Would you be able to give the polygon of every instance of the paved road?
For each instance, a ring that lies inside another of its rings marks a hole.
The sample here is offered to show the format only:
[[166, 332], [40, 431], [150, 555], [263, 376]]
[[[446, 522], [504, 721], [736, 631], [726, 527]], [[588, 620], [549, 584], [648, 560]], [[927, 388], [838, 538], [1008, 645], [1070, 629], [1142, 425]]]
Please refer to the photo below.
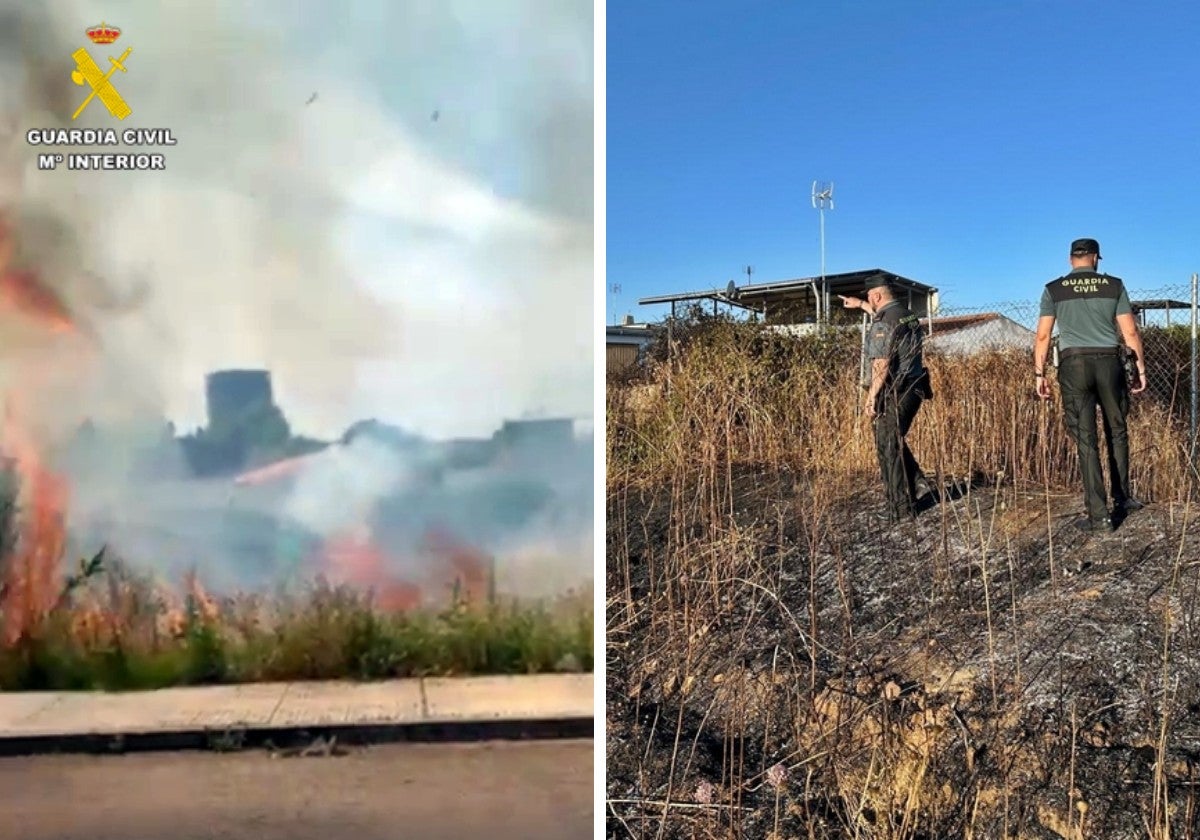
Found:
[[455, 745], [388, 745], [353, 750], [341, 757], [273, 757], [268, 753], [149, 753], [120, 756], [54, 756], [0, 759], [0, 812], [3, 816], [2, 836], [32, 840], [290, 840], [379, 840], [459, 838], [591, 838], [593, 788], [592, 741], [459, 744]]

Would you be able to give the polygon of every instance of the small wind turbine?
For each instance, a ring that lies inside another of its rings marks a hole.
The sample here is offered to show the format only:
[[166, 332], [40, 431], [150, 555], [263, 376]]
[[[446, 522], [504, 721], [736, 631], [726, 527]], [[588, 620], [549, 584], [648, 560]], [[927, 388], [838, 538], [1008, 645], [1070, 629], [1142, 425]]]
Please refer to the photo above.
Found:
[[827, 293], [825, 281], [825, 244], [824, 223], [825, 211], [834, 209], [833, 191], [834, 187], [833, 182], [826, 182], [814, 181], [812, 187], [812, 207], [818, 210], [820, 219], [820, 259], [821, 263], [820, 278], [820, 292], [817, 298], [817, 318], [818, 324], [822, 323], [822, 315], [828, 321], [828, 308]]

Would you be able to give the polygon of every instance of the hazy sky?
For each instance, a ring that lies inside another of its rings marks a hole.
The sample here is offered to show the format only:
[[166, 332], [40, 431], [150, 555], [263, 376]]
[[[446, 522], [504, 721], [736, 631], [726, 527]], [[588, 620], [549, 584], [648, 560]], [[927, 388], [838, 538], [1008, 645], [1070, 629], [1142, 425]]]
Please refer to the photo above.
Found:
[[[75, 280], [60, 272], [51, 280], [102, 342], [105, 391], [162, 408], [185, 427], [203, 418], [203, 374], [212, 368], [268, 366], [273, 370], [280, 403], [299, 432], [334, 435], [361, 417], [375, 416], [436, 437], [490, 433], [503, 419], [530, 413], [590, 417], [593, 400], [592, 268], [593, 10], [579, 0], [440, 0], [234, 3], [56, 2], [44, 7], [9, 1], [2, 14], [21, 19], [26, 33], [4, 59], [10, 76], [26, 75], [25, 101], [6, 105], [23, 127], [169, 127], [179, 144], [163, 151], [166, 173], [46, 173], [32, 169], [37, 152], [18, 141], [5, 146], [26, 165], [22, 203], [69, 221], [79, 256]], [[69, 115], [83, 94], [69, 82], [71, 51], [85, 45], [106, 69], [108, 56], [133, 48], [117, 84], [134, 113], [122, 124], [94, 105], [74, 124]], [[104, 20], [124, 32], [111, 48], [89, 45], [83, 30]], [[120, 312], [93, 304], [100, 298], [130, 301]]]
[[607, 282], [623, 287], [619, 296], [608, 293], [609, 317], [627, 312], [653, 320], [662, 308], [636, 307], [637, 297], [745, 283], [744, 266], [753, 265], [755, 282], [816, 275], [820, 271], [819, 216], [810, 204], [813, 179], [835, 182], [835, 209], [826, 216], [827, 272], [881, 267], [940, 288], [944, 306], [1038, 298], [1042, 285], [1066, 269], [1070, 240], [1089, 236], [1101, 241], [1105, 270], [1124, 278], [1133, 290], [1185, 284], [1200, 266], [1196, 237], [1200, 118], [1193, 96], [1200, 11], [1193, 3], [1159, 3], [909, 0], [844, 3], [669, 2], [609, 4], [607, 21]]

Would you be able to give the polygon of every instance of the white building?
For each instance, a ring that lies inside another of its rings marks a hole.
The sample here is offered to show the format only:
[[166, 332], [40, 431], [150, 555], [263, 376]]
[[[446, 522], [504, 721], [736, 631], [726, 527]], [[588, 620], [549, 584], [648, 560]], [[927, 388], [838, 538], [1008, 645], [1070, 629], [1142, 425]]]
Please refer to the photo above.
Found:
[[955, 355], [969, 355], [980, 352], [1013, 349], [1032, 349], [1035, 335], [1034, 331], [998, 313], [993, 312], [958, 316], [932, 318], [932, 333], [925, 338], [925, 348]]

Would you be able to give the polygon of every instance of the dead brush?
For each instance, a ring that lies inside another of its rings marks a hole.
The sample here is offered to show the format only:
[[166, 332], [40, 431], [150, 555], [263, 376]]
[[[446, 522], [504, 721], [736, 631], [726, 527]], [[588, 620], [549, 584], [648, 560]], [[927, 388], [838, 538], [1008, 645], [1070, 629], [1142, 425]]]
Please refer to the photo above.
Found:
[[[864, 601], [886, 599], [863, 574], [864, 553], [845, 529], [853, 515], [880, 504], [872, 425], [862, 416], [857, 333], [800, 338], [771, 334], [756, 326], [709, 319], [700, 328], [677, 330], [675, 350], [629, 381], [611, 384], [607, 396], [608, 619], [610, 673], [628, 670], [631, 715], [647, 727], [630, 752], [639, 788], [609, 803], [616, 832], [636, 836], [919, 838], [933, 836], [983, 836], [1021, 824], [1009, 766], [1036, 753], [1022, 741], [1014, 704], [1031, 654], [1016, 586], [1028, 548], [1013, 537], [1031, 522], [1046, 521], [1053, 565], [1055, 513], [1078, 492], [1075, 448], [1067, 436], [1058, 399], [1046, 404], [1034, 398], [1027, 352], [928, 357], [936, 396], [918, 415], [909, 443], [931, 477], [943, 479], [961, 503], [942, 506], [937, 539], [924, 530], [917, 545], [879, 537], [871, 563], [908, 562], [915, 550], [929, 557], [928, 576], [905, 581], [908, 588], [928, 587], [929, 618], [909, 614], [870, 628], [860, 623]], [[1170, 406], [1136, 398], [1129, 422], [1134, 493], [1150, 502], [1188, 498], [1187, 454], [1179, 445], [1182, 426]], [[980, 646], [972, 671], [941, 646], [934, 603], [947, 598], [979, 620]], [[915, 705], [921, 692], [856, 681], [922, 655], [952, 676], [929, 674], [926, 683], [948, 693]], [[978, 702], [946, 686], [979, 673]], [[987, 781], [973, 777], [994, 761]]]
[[64, 581], [58, 603], [14, 645], [0, 646], [0, 690], [145, 689], [178, 685], [315, 678], [368, 679], [438, 675], [590, 671], [592, 667], [592, 598], [586, 593], [571, 593], [547, 603], [500, 600], [469, 608], [462, 604], [437, 611], [390, 612], [376, 608], [364, 592], [319, 585], [308, 591], [266, 596], [214, 597], [193, 577], [181, 589], [170, 588], [101, 553]]
[[[607, 394], [607, 450], [609, 469], [629, 480], [644, 482], [668, 476], [682, 464], [692, 473], [742, 464], [824, 466], [852, 476], [873, 472], [874, 447], [869, 424], [861, 418], [862, 389], [858, 386], [857, 337], [848, 333], [800, 339], [764, 332], [754, 325], [716, 322], [709, 333], [693, 337], [686, 353], [670, 362], [670, 388], [666, 384], [667, 362], [649, 370], [638, 384], [638, 400], [618, 389]], [[1012, 350], [961, 357], [930, 353], [927, 357], [936, 397], [921, 410], [909, 439], [916, 453], [935, 453], [938, 473], [952, 477], [1003, 474], [1022, 487], [1072, 487], [1077, 481], [1077, 457], [1064, 425], [1058, 398], [1050, 401], [1050, 423], [1041, 423], [1043, 407], [1030, 385], [1028, 354]], [[1129, 422], [1131, 481], [1138, 496], [1150, 501], [1176, 499], [1188, 494], [1187, 452], [1179, 447], [1186, 426], [1171, 406], [1134, 397]]]

